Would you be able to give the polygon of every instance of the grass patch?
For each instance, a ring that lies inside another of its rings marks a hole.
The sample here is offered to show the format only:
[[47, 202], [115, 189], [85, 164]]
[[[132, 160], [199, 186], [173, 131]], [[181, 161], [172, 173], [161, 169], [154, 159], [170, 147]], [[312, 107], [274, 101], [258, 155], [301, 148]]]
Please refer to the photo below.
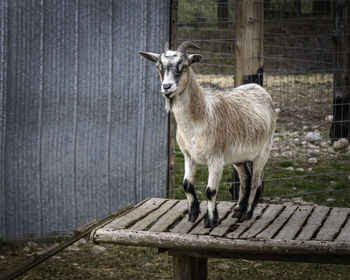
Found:
[[0, 237], [0, 249], [4, 247], [15, 247], [15, 243], [12, 241], [4, 239]]
[[[298, 160], [294, 161], [276, 161], [270, 160], [264, 170], [265, 185], [264, 186], [264, 197], [279, 197], [286, 198], [301, 197], [306, 201], [329, 206], [335, 206], [350, 207], [350, 182], [348, 178], [350, 174], [350, 154], [343, 154], [331, 159], [318, 159], [317, 164], [310, 164], [305, 161]], [[179, 199], [184, 199], [185, 195], [182, 188], [184, 161], [183, 156], [177, 147], [176, 166], [177, 170], [176, 175], [176, 187], [175, 196]], [[219, 200], [231, 200], [231, 196], [228, 190], [232, 179], [232, 174], [233, 170], [232, 166], [226, 166], [222, 176], [219, 195]], [[205, 200], [205, 187], [207, 183], [208, 172], [206, 167], [200, 166], [196, 174], [195, 181], [197, 195], [199, 199]], [[326, 201], [330, 197], [335, 199], [335, 201]], [[287, 170], [288, 167], [293, 167], [295, 170]], [[299, 168], [303, 169], [297, 170]]]

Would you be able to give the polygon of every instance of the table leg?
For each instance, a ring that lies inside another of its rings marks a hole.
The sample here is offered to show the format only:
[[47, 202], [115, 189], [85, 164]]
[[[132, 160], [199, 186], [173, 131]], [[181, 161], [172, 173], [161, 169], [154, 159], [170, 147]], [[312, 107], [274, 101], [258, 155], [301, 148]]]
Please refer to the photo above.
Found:
[[208, 271], [207, 266], [207, 258], [194, 257], [182, 256], [173, 256], [173, 280], [206, 280], [207, 278]]

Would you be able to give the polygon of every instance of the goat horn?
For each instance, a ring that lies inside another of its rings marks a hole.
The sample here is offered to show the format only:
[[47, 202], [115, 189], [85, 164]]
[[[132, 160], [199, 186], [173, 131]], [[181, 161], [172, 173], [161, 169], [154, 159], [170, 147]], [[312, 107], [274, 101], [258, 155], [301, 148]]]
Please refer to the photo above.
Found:
[[164, 52], [168, 51], [169, 49], [169, 44], [170, 43], [166, 42], [164, 48]]
[[187, 41], [183, 42], [178, 48], [177, 51], [180, 52], [185, 53], [185, 50], [189, 48], [200, 49], [200, 47], [195, 44], [194, 43], [189, 41]]

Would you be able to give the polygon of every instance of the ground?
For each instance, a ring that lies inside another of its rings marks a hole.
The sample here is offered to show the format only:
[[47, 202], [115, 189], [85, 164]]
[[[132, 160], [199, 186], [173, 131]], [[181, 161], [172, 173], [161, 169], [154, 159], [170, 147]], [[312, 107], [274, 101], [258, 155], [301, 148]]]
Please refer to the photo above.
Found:
[[[114, 279], [132, 280], [145, 279], [172, 279], [172, 258], [168, 256], [166, 252], [159, 254], [157, 249], [119, 246], [115, 245], [103, 245], [106, 249], [103, 253], [95, 254], [90, 251], [96, 245], [88, 243], [75, 246], [80, 251], [63, 251], [23, 275], [19, 279], [35, 280], [40, 279], [85, 279], [103, 280]], [[348, 266], [342, 265], [331, 265], [288, 263], [243, 260], [209, 259], [208, 267], [209, 279], [217, 280], [232, 279], [272, 280], [289, 279], [319, 280], [338, 279], [350, 279], [350, 271]], [[4, 273], [34, 258], [37, 252], [54, 245], [52, 243], [26, 242], [16, 243], [3, 241], [0, 250], [0, 280]]]

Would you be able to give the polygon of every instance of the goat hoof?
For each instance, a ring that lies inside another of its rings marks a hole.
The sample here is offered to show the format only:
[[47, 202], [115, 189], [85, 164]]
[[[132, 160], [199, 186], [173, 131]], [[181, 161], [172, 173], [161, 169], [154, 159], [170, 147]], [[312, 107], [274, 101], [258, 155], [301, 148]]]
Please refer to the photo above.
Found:
[[252, 218], [253, 212], [252, 210], [245, 212], [242, 218], [242, 220], [250, 220]]
[[194, 223], [198, 217], [200, 213], [200, 209], [198, 200], [195, 200], [191, 205], [189, 211], [188, 209], [189, 217], [188, 221], [192, 221], [190, 222]]
[[204, 217], [204, 228], [209, 228], [213, 229], [216, 225], [217, 227], [218, 221], [218, 213], [216, 208], [215, 207], [214, 214], [213, 218], [210, 218], [207, 211]]
[[242, 208], [238, 207], [235, 207], [234, 210], [234, 212], [232, 216], [234, 218], [241, 218], [243, 214], [243, 212]]
[[188, 220], [192, 223], [194, 223], [198, 217], [200, 213], [200, 209], [199, 208], [191, 207], [191, 209], [189, 211], [189, 218]]
[[209, 228], [213, 229], [218, 224], [217, 220], [208, 218], [209, 219], [204, 219], [204, 228]]

